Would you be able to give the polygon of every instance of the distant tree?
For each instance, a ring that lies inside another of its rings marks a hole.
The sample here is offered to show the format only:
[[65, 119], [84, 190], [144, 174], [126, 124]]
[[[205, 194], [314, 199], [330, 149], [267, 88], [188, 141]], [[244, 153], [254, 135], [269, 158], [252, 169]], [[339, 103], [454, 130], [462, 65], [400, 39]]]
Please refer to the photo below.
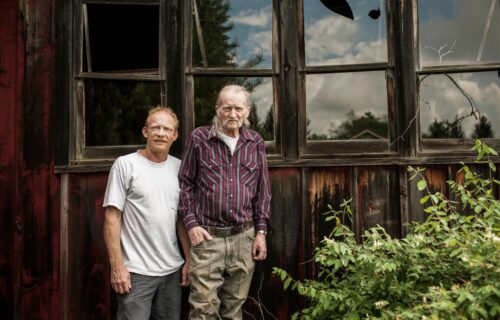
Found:
[[[237, 67], [235, 60], [235, 50], [238, 46], [238, 42], [230, 40], [228, 33], [233, 29], [234, 25], [229, 20], [230, 1], [221, 0], [204, 0], [202, 1], [197, 1], [199, 17], [203, 35], [208, 67]], [[228, 84], [236, 84], [244, 86], [251, 94], [257, 85], [261, 84], [262, 80], [258, 79], [221, 77], [214, 77], [208, 78], [200, 77], [196, 77], [194, 82], [195, 88], [195, 126], [209, 125], [214, 117], [217, 95], [221, 88]], [[201, 66], [202, 57], [196, 28], [193, 28], [193, 65], [197, 66]], [[241, 67], [250, 68], [262, 62], [264, 58], [262, 52], [260, 52], [243, 63]], [[253, 108], [250, 121], [255, 129], [259, 129], [260, 120], [256, 112], [254, 105]]]
[[474, 128], [474, 132], [473, 132], [471, 137], [474, 138], [493, 138], [495, 135], [490, 122], [485, 116], [481, 116], [479, 120], [479, 123], [475, 124]]
[[436, 119], [430, 124], [428, 129], [428, 133], [422, 135], [423, 138], [434, 139], [457, 139], [464, 138], [465, 134], [462, 127], [461, 120], [460, 122], [457, 115], [454, 120], [451, 124], [448, 120], [439, 121]]
[[311, 121], [308, 117], [307, 119], [307, 139], [310, 140], [327, 140], [329, 139], [328, 135], [324, 134], [311, 133], [311, 130], [310, 125]]
[[388, 136], [388, 128], [387, 119], [380, 118], [376, 116], [370, 112], [366, 112], [361, 116], [356, 116], [355, 112], [352, 110], [347, 113], [347, 120], [342, 123], [337, 127], [332, 126], [329, 130], [330, 134], [330, 138], [335, 139], [349, 139], [361, 132], [365, 130], [369, 130], [379, 136], [386, 137]]

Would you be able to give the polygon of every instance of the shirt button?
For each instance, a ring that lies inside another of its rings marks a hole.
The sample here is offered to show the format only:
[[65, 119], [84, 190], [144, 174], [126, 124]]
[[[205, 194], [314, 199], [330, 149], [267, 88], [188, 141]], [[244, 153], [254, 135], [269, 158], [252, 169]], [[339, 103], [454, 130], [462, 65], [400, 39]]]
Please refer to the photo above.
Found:
[[231, 214], [233, 211], [234, 210], [230, 210]]
[[233, 197], [233, 194], [231, 194], [230, 197]]
[[231, 183], [233, 180], [234, 179], [230, 179]]
[[232, 164], [229, 165], [232, 166]]

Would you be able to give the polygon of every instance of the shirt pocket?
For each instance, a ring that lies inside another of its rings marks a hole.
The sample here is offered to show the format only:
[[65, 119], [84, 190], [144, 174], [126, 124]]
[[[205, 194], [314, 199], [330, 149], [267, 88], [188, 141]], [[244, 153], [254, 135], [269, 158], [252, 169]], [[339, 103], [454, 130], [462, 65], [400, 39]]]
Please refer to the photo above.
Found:
[[222, 167], [220, 162], [213, 158], [208, 158], [206, 159], [200, 159], [200, 170], [199, 174], [200, 186], [203, 190], [203, 192], [207, 193], [211, 193], [215, 192], [216, 186], [222, 184]]
[[241, 174], [240, 181], [242, 181], [251, 191], [255, 191], [257, 186], [258, 179], [260, 174], [260, 168], [257, 162], [252, 160], [250, 161], [243, 161], [241, 164], [242, 169]]

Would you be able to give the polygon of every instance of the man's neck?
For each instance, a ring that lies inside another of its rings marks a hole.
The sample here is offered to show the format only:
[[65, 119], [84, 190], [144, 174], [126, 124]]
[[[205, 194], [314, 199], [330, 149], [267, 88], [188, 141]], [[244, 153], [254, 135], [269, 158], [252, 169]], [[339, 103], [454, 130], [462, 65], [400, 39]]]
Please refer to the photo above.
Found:
[[168, 157], [168, 152], [163, 153], [152, 153], [150, 149], [146, 148], [139, 151], [142, 156], [148, 160], [152, 162], [159, 163], [166, 161]]
[[222, 130], [219, 132], [229, 137], [234, 138], [238, 138], [240, 133], [238, 128], [238, 130], [232, 130], [230, 131]]

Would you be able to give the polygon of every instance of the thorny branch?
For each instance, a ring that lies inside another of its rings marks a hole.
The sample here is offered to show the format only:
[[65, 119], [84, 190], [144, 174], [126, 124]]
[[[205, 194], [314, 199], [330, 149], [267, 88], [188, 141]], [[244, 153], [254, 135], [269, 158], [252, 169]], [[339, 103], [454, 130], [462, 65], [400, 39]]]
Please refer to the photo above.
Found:
[[[455, 121], [448, 125], [447, 130], [453, 129], [459, 125], [464, 120], [469, 117], [473, 117], [477, 120], [482, 116], [473, 98], [467, 92], [452, 76], [447, 73], [442, 74], [447, 77], [460, 92], [467, 100], [471, 108], [470, 113], [461, 117], [456, 119]], [[408, 125], [401, 135], [391, 142], [391, 146], [395, 143], [400, 140], [404, 141], [404, 137], [418, 117], [420, 110], [420, 103], [418, 103], [416, 112], [411, 119]], [[435, 51], [439, 56], [439, 63], [442, 64], [443, 57], [451, 53], [454, 53], [453, 49], [457, 41], [454, 41], [452, 45], [446, 52], [441, 52], [449, 45], [445, 44], [438, 49], [431, 47], [424, 47]], [[421, 86], [424, 80], [433, 75], [432, 73], [424, 76], [419, 80], [419, 86]], [[417, 96], [417, 101], [421, 100], [420, 93]], [[430, 103], [422, 98], [422, 99], [426, 105]]]

